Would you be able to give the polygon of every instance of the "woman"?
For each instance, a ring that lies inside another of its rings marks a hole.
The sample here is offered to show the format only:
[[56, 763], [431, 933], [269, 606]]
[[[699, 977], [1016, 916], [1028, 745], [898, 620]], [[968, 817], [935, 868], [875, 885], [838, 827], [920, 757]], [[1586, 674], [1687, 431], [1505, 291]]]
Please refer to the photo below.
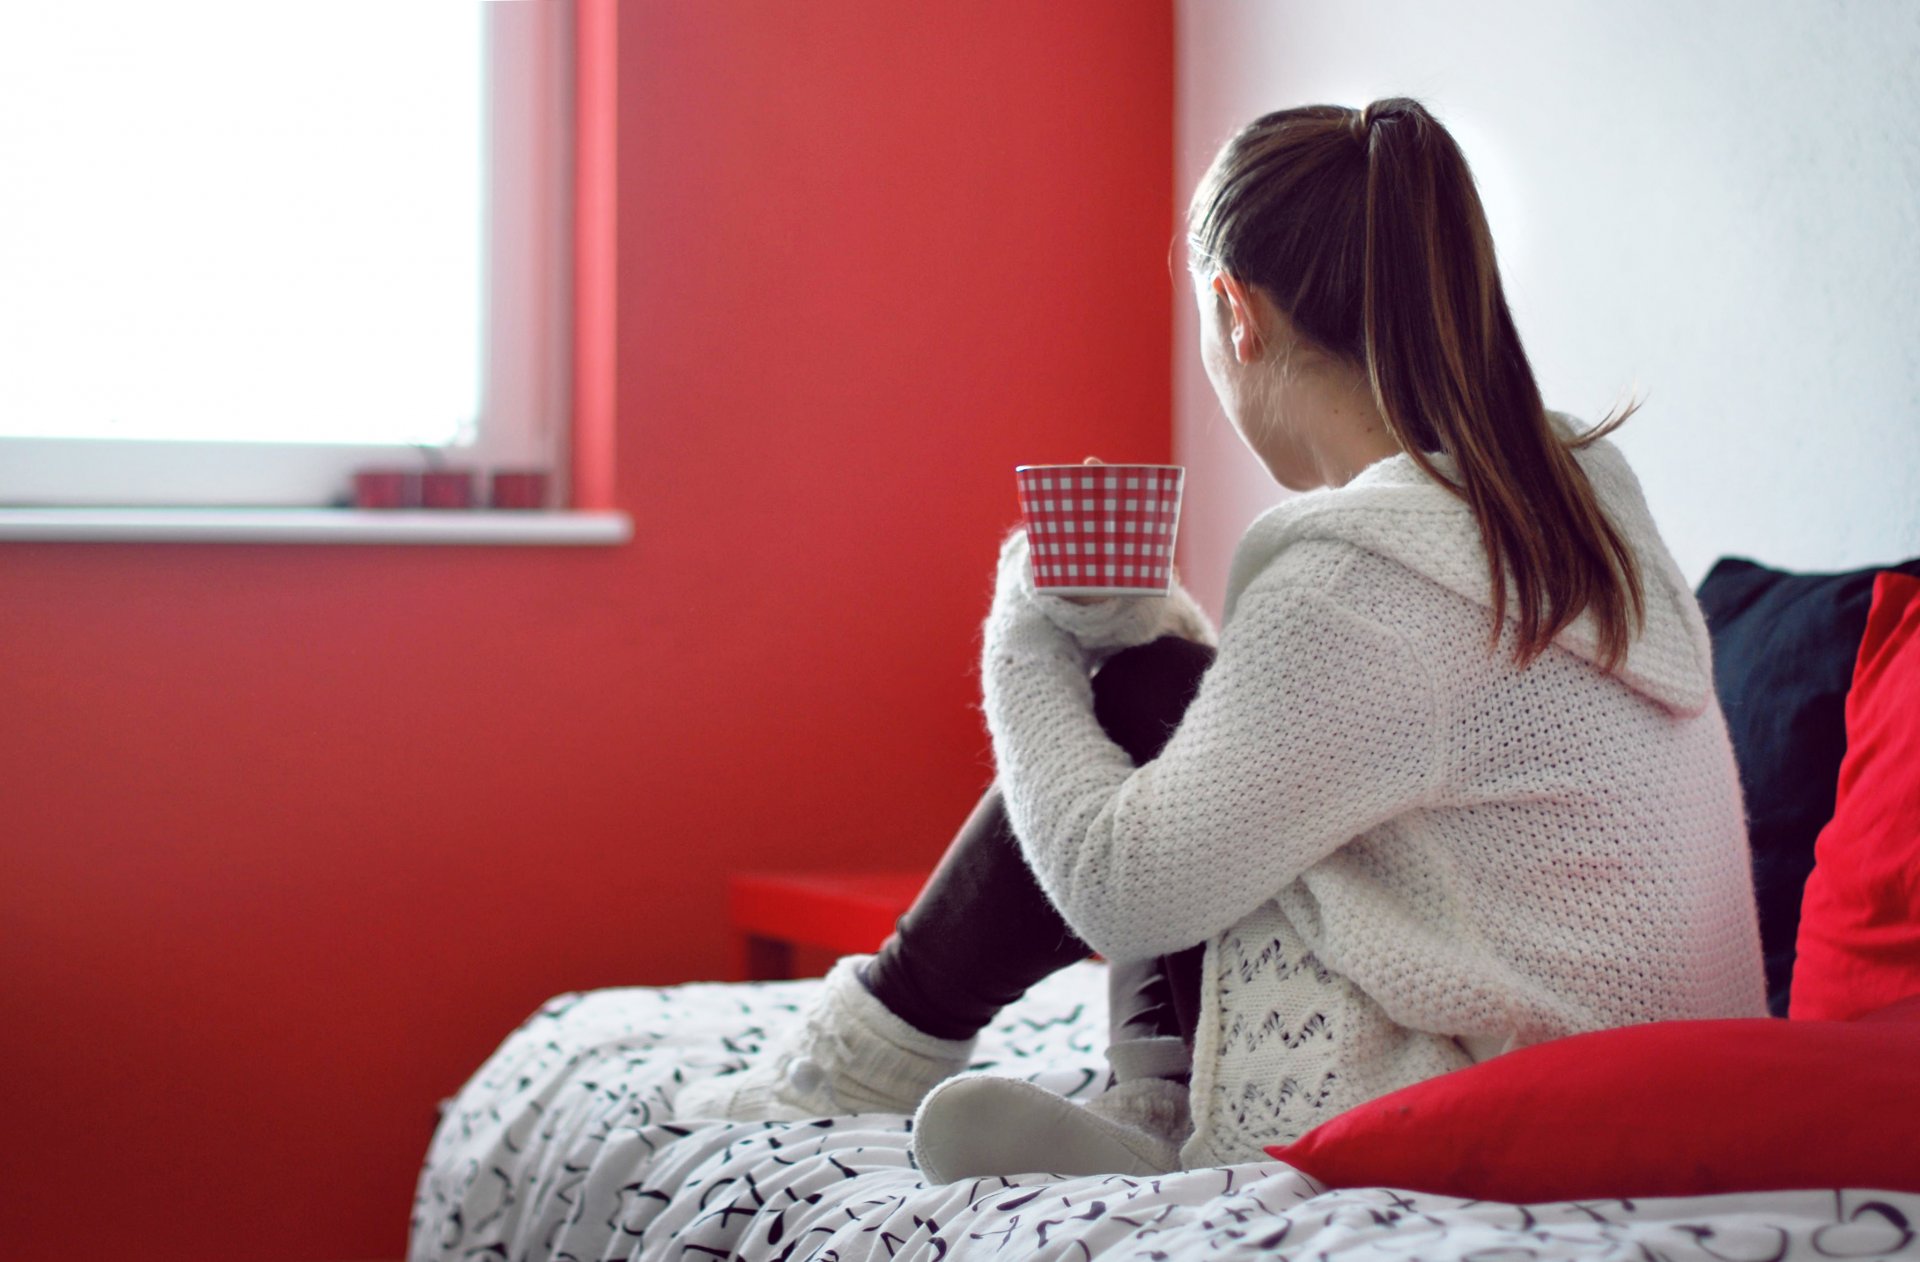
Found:
[[[1257, 519], [1236, 548], [1219, 642], [1187, 594], [1078, 603], [1034, 591], [1021, 532], [1004, 543], [981, 665], [998, 778], [898, 931], [875, 957], [841, 960], [814, 1007], [743, 1072], [696, 1084], [681, 1096], [682, 1116], [775, 1117], [917, 1109], [915, 1152], [933, 1179], [1023, 1171], [1143, 1173], [1248, 1160], [1368, 1098], [1535, 1042], [1639, 1021], [1764, 1015], [1763, 972], [1739, 783], [1712, 681], [1705, 624], [1617, 448], [1604, 438], [1632, 409], [1584, 434], [1545, 407], [1505, 304], [1486, 223], [1466, 162], [1446, 130], [1417, 102], [1395, 97], [1358, 110], [1315, 105], [1262, 116], [1224, 146], [1192, 199], [1189, 246], [1207, 375], [1243, 441], [1293, 497]], [[954, 1074], [997, 1007], [1092, 947], [1114, 962], [1110, 1088], [1083, 1107], [1020, 1081]]]

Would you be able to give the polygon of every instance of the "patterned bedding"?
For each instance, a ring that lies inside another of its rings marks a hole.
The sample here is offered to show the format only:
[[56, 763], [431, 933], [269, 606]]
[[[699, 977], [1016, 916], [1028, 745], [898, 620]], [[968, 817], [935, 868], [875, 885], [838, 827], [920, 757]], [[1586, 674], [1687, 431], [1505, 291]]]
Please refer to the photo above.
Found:
[[[1156, 1178], [1015, 1176], [926, 1187], [910, 1160], [907, 1117], [880, 1114], [792, 1123], [675, 1122], [672, 1101], [683, 1083], [734, 1065], [799, 1008], [819, 981], [602, 989], [556, 996], [513, 1032], [443, 1109], [414, 1197], [409, 1260], [820, 1259], [841, 1262], [904, 1259], [1208, 1259], [1249, 1257], [1500, 1262], [1561, 1258], [1678, 1262], [1783, 1262], [1788, 1259], [1920, 1258], [1920, 1196], [1848, 1189], [1677, 1199], [1512, 1205], [1382, 1189], [1326, 1191], [1278, 1161], [1190, 1171]], [[1104, 1080], [1104, 969], [1089, 961], [1044, 982], [982, 1035], [972, 1070], [1023, 1077], [1072, 1096], [1094, 1093]]]

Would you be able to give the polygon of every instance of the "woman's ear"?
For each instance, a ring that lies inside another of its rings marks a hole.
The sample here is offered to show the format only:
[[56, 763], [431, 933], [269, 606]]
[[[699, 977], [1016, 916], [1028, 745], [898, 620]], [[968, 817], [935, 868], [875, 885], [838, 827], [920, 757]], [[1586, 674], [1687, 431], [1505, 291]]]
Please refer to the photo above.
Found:
[[1228, 304], [1231, 323], [1230, 341], [1237, 361], [1243, 364], [1252, 363], [1260, 357], [1263, 348], [1252, 295], [1249, 288], [1239, 280], [1222, 271], [1214, 274], [1211, 287], [1215, 294], [1225, 299]]

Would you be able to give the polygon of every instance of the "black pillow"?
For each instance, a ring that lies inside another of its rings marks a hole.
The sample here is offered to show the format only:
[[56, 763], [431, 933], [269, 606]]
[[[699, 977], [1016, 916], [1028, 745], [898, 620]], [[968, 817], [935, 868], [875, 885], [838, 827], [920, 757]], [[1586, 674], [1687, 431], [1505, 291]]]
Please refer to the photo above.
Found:
[[1920, 560], [1838, 574], [1792, 574], [1730, 556], [1717, 561], [1697, 592], [1712, 638], [1716, 692], [1726, 717], [1745, 797], [1770, 1009], [1775, 1016], [1786, 1016], [1803, 887], [1813, 868], [1816, 836], [1834, 814], [1838, 773], [1846, 747], [1844, 705], [1868, 614], [1875, 575], [1887, 569], [1920, 577]]

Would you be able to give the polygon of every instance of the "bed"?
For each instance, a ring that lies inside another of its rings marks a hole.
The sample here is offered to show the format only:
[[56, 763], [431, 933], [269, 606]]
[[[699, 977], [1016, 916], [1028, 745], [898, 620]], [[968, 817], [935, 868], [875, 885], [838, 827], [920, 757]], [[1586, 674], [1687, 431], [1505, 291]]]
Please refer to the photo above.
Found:
[[[413, 1204], [410, 1262], [500, 1259], [819, 1259], [841, 1262], [905, 1259], [1209, 1259], [1235, 1257], [1390, 1259], [1470, 1258], [1483, 1262], [1570, 1257], [1654, 1262], [1919, 1257], [1920, 1195], [1862, 1189], [1517, 1205], [1374, 1188], [1327, 1190], [1279, 1161], [1191, 1171], [1156, 1178], [1015, 1176], [928, 1187], [912, 1165], [906, 1116], [875, 1114], [802, 1123], [676, 1122], [672, 1101], [685, 1082], [737, 1065], [821, 983], [805, 981], [608, 989], [556, 996], [527, 1019], [443, 1108]], [[1105, 985], [1102, 965], [1087, 961], [1039, 985], [982, 1035], [972, 1072], [1019, 1076], [1076, 1097], [1097, 1090], [1104, 1077]]]
[[[1845, 1021], [1785, 1020], [1794, 982], [1814, 979], [1794, 950], [1818, 833], [1821, 879], [1845, 876], [1836, 859], [1876, 853], [1896, 871], [1920, 870], [1920, 758], [1881, 743], [1847, 755], [1849, 726], [1870, 710], [1845, 708], [1857, 658], [1898, 630], [1903, 674], [1875, 683], [1877, 712], [1913, 741], [1911, 697], [1920, 694], [1920, 561], [1845, 575], [1794, 575], [1727, 558], [1699, 590], [1714, 639], [1716, 681], [1746, 789], [1773, 1017], [1741, 1024], [1661, 1022], [1525, 1047], [1348, 1111], [1307, 1136], [1334, 1135], [1321, 1153], [1400, 1170], [1417, 1134], [1431, 1150], [1534, 1134], [1479, 1172], [1502, 1180], [1545, 1170], [1550, 1183], [1612, 1143], [1611, 1170], [1642, 1179], [1662, 1160], [1674, 1188], [1796, 1188], [1645, 1197], [1440, 1195], [1461, 1181], [1345, 1177], [1324, 1183], [1279, 1160], [1141, 1178], [1028, 1175], [928, 1186], [911, 1159], [909, 1117], [879, 1114], [767, 1124], [677, 1120], [674, 1099], [688, 1082], [739, 1066], [810, 998], [818, 980], [615, 988], [557, 995], [515, 1029], [442, 1109], [412, 1204], [410, 1262], [585, 1262], [609, 1259], [878, 1260], [1276, 1258], [1501, 1262], [1564, 1258], [1675, 1262], [1920, 1258], [1920, 959], [1920, 919], [1892, 959], [1894, 1007]], [[970, 1072], [1017, 1076], [1078, 1099], [1104, 1086], [1105, 966], [1088, 960], [1047, 979], [983, 1031]], [[1860, 831], [1855, 808], [1874, 784], [1903, 796], [1899, 827]], [[1745, 1182], [1702, 1180], [1705, 1159], [1746, 1164]], [[1777, 1063], [1755, 1066], [1757, 1042], [1778, 1048]], [[1429, 1105], [1424, 1116], [1395, 1101], [1412, 1091]], [[1888, 622], [1896, 583], [1907, 612]], [[1852, 785], [1834, 800], [1844, 756]], [[1771, 1165], [1776, 1182], [1752, 1182], [1754, 1168]], [[1533, 1095], [1512, 1089], [1531, 1073]]]

